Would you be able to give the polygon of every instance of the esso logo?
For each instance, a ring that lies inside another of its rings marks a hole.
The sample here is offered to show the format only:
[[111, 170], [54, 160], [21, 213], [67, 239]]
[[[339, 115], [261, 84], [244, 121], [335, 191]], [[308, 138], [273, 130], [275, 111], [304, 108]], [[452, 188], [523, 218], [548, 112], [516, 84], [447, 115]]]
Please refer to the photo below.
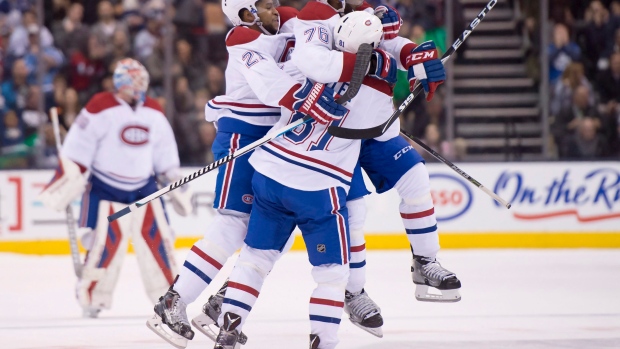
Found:
[[465, 213], [470, 207], [472, 203], [473, 197], [472, 193], [466, 182], [456, 176], [444, 174], [430, 174], [431, 186], [431, 194], [435, 208], [436, 216], [438, 221], [448, 221], [457, 218]]
[[148, 143], [149, 137], [149, 129], [143, 126], [134, 125], [130, 125], [125, 127], [121, 132], [121, 140], [126, 144], [133, 146], [140, 146]]

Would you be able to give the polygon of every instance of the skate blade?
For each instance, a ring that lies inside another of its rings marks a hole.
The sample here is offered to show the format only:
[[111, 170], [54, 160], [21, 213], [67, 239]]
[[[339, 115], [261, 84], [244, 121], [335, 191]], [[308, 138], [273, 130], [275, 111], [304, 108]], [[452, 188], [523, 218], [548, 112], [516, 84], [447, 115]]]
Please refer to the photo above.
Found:
[[203, 313], [193, 318], [191, 322], [194, 327], [200, 332], [211, 339], [214, 343], [216, 341], [217, 335], [219, 332], [219, 328], [212, 319]]
[[415, 294], [417, 301], [434, 302], [438, 302], [451, 303], [460, 301], [461, 297], [459, 289], [447, 290], [440, 290], [433, 288], [434, 291], [440, 292], [440, 294], [434, 293], [429, 293], [429, 289], [432, 286], [416, 284], [416, 289]]
[[379, 338], [383, 338], [383, 334], [382, 327], [372, 328], [367, 327], [363, 326], [359, 323], [352, 320], [351, 321], [354, 325], [371, 334]]
[[162, 322], [160, 317], [156, 313], [152, 318], [147, 320], [146, 325], [150, 329], [171, 345], [179, 349], [183, 349], [187, 347], [188, 339], [177, 334], [166, 331], [165, 326]]

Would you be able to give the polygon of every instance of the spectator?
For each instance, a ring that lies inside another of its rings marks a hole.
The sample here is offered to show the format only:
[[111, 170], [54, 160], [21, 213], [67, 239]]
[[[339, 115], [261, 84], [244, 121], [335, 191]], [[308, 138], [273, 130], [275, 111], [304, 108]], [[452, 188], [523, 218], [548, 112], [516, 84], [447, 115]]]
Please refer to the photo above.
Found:
[[[15, 57], [21, 57], [25, 55], [29, 44], [29, 35], [28, 29], [35, 25], [38, 27], [36, 13], [30, 10], [23, 12], [20, 24], [13, 30], [9, 39], [9, 54]], [[40, 33], [40, 43], [41, 47], [47, 47], [53, 45], [53, 37], [49, 30], [45, 27], [42, 27]]]
[[12, 72], [12, 78], [2, 83], [2, 95], [4, 102], [4, 110], [15, 110], [19, 115], [25, 107], [28, 93], [28, 88], [27, 79], [29, 74], [27, 65], [23, 59], [19, 59], [14, 62], [11, 70]]
[[76, 90], [80, 97], [79, 100], [83, 104], [95, 93], [99, 90], [98, 82], [106, 74], [106, 66], [104, 60], [106, 52], [106, 45], [101, 41], [99, 35], [91, 34], [88, 39], [87, 44], [84, 50], [75, 51], [70, 58], [69, 71], [69, 86]]
[[554, 27], [553, 38], [553, 42], [549, 47], [548, 51], [550, 67], [549, 78], [551, 83], [554, 84], [559, 79], [566, 68], [571, 62], [581, 60], [581, 51], [578, 45], [570, 40], [568, 28], [563, 24], [556, 24]]
[[131, 50], [131, 44], [128, 36], [126, 32], [122, 30], [118, 30], [114, 32], [112, 41], [113, 47], [111, 58], [111, 61], [115, 64], [119, 60], [130, 56]]
[[18, 144], [22, 144], [24, 141], [24, 127], [23, 122], [18, 116], [15, 110], [9, 109], [3, 116], [3, 121], [2, 136], [1, 143], [3, 148], [10, 146], [14, 146]]
[[585, 76], [585, 73], [583, 64], [578, 62], [570, 63], [563, 73], [561, 79], [557, 81], [553, 89], [550, 110], [551, 115], [558, 115], [562, 109], [570, 108], [573, 98], [573, 91], [579, 86], [584, 86], [589, 90], [590, 98], [590, 104], [594, 105], [594, 95], [592, 86]]
[[113, 47], [113, 42], [112, 37], [117, 30], [127, 31], [127, 29], [123, 23], [116, 20], [114, 16], [114, 9], [110, 1], [106, 0], [99, 2], [97, 9], [98, 17], [98, 22], [93, 25], [92, 29], [92, 33], [99, 36], [99, 39], [106, 44], [106, 54], [112, 53]]
[[225, 93], [225, 88], [224, 71], [219, 66], [215, 65], [209, 65], [206, 72], [207, 78], [207, 88], [210, 94], [213, 96], [221, 95]]
[[607, 145], [603, 136], [597, 134], [597, 121], [590, 117], [586, 117], [578, 121], [576, 126], [577, 130], [576, 134], [568, 137], [564, 143], [564, 149], [561, 154], [561, 158], [566, 159], [587, 159], [591, 160], [607, 156]]
[[[565, 142], [567, 137], [572, 135], [582, 119], [589, 117], [594, 118], [597, 127], [601, 126], [595, 106], [591, 102], [590, 92], [586, 86], [578, 86], [573, 93], [573, 100], [570, 107], [562, 109], [556, 116], [554, 123], [552, 126], [552, 133], [556, 143], [560, 148]], [[560, 153], [560, 157], [564, 154]]]
[[55, 76], [60, 70], [65, 60], [62, 52], [53, 46], [41, 46], [39, 38], [40, 30], [37, 24], [31, 24], [28, 28], [28, 40], [29, 44], [25, 55], [24, 60], [29, 70], [29, 83], [33, 84], [37, 83], [37, 72], [39, 65], [39, 57], [41, 57], [44, 70], [42, 84], [42, 93], [51, 95], [53, 88], [53, 81]]
[[599, 59], [608, 45], [609, 37], [608, 32], [609, 14], [607, 10], [600, 1], [595, 0], [590, 3], [585, 19], [587, 24], [580, 36], [582, 37], [582, 51], [588, 53], [581, 58], [586, 67], [587, 76], [593, 78], [596, 76], [597, 66]]
[[83, 12], [84, 9], [82, 4], [78, 3], [73, 3], [69, 8], [66, 17], [60, 22], [55, 22], [52, 28], [56, 45], [67, 57], [70, 57], [73, 51], [83, 48], [86, 44], [89, 34], [89, 30], [86, 26], [82, 24]]
[[200, 59], [195, 59], [192, 53], [192, 47], [186, 40], [182, 39], [176, 42], [176, 48], [177, 52], [176, 63], [179, 75], [182, 75], [188, 79], [190, 90], [197, 90], [205, 86], [205, 77], [204, 72], [205, 66]]
[[620, 52], [612, 54], [610, 61], [610, 69], [600, 73], [598, 79], [597, 84], [601, 102], [609, 105], [610, 103], [615, 104], [620, 101]]
[[147, 20], [146, 28], [142, 29], [136, 36], [134, 44], [134, 55], [138, 60], [143, 61], [147, 59], [153, 52], [157, 46], [161, 46], [162, 31], [163, 23], [163, 12], [156, 8], [152, 8], [146, 12]]
[[144, 18], [140, 12], [140, 2], [137, 0], [123, 0], [122, 3], [123, 12], [121, 16], [131, 36], [135, 35], [144, 25]]

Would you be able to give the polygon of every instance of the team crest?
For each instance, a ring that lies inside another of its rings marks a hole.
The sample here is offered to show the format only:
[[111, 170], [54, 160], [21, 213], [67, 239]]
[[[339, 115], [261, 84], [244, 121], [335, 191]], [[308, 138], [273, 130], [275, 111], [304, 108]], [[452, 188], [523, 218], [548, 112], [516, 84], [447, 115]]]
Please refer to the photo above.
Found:
[[147, 127], [136, 125], [128, 125], [122, 129], [121, 134], [121, 140], [126, 144], [132, 146], [140, 146], [148, 143], [149, 137], [149, 130]]
[[317, 251], [320, 253], [325, 253], [326, 251], [326, 246], [323, 244], [318, 244], [317, 247]]
[[372, 24], [371, 20], [366, 20], [365, 23], [366, 26], [370, 26]]
[[247, 204], [252, 204], [254, 199], [253, 195], [247, 194], [246, 194], [242, 196], [242, 201]]

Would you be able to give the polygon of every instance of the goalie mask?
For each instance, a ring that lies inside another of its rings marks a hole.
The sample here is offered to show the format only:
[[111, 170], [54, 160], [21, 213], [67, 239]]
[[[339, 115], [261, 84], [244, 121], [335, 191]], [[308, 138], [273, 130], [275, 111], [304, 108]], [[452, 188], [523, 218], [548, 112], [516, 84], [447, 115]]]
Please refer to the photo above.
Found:
[[365, 43], [371, 45], [374, 49], [378, 48], [382, 38], [383, 32], [383, 26], [380, 19], [376, 16], [363, 11], [354, 11], [342, 17], [339, 24], [334, 29], [334, 42], [337, 49], [341, 51], [352, 53], [356, 53], [360, 45]]
[[[275, 32], [276, 33], [272, 33], [264, 27], [259, 15], [263, 10], [256, 5], [262, 0], [257, 1], [255, 0], [222, 0], [222, 9], [224, 13], [233, 25], [234, 26], [238, 26], [242, 25], [247, 26], [252, 26], [255, 24], [259, 27], [264, 34], [269, 35], [277, 34], [279, 27], [279, 22]], [[241, 18], [244, 9], [248, 10], [254, 17], [253, 22], [246, 22]], [[279, 7], [280, 5], [278, 0], [273, 0], [273, 7]], [[279, 21], [279, 15], [277, 20]]]
[[116, 65], [113, 76], [113, 82], [116, 92], [121, 95], [128, 97], [134, 102], [144, 102], [146, 98], [146, 94], [149, 84], [149, 76], [147, 70], [142, 64], [135, 60], [130, 58], [126, 58], [119, 61]]

